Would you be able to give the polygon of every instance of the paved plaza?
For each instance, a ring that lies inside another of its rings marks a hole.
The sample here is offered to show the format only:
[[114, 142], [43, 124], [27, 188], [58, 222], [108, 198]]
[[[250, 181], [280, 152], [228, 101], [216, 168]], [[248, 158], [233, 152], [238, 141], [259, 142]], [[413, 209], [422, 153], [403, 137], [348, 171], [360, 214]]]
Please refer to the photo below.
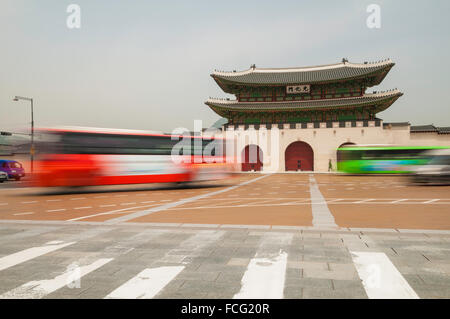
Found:
[[450, 196], [449, 187], [427, 187], [411, 186], [404, 178], [384, 176], [348, 176], [325, 174], [241, 174], [231, 180], [183, 187], [162, 185], [66, 190], [46, 190], [14, 187], [5, 184], [0, 192], [0, 298], [296, 298], [450, 298]]

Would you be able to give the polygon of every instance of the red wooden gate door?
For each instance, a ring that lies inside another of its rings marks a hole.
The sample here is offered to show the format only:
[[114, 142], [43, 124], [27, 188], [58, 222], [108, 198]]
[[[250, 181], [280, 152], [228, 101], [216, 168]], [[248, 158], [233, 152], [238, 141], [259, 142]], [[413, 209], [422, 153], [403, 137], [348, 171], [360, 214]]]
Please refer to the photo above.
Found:
[[291, 143], [286, 149], [285, 154], [285, 171], [314, 171], [314, 154], [312, 149], [310, 145], [304, 142], [299, 141]]
[[251, 144], [245, 147], [243, 151], [242, 158], [242, 171], [261, 171], [263, 166], [262, 160], [263, 158], [263, 154], [261, 150], [257, 145]]

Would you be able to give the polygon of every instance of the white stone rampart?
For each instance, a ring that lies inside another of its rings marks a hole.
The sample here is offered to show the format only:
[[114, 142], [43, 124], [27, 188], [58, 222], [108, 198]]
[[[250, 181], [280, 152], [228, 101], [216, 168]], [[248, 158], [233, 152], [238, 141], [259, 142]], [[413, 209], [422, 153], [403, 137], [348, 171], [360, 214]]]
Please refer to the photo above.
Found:
[[361, 145], [368, 144], [414, 146], [450, 146], [450, 134], [425, 133], [411, 132], [408, 124], [397, 126], [384, 126], [380, 120], [379, 126], [375, 126], [375, 121], [370, 121], [364, 126], [364, 121], [358, 121], [354, 124], [350, 121], [345, 123], [345, 127], [340, 127], [338, 122], [331, 123], [331, 127], [327, 127], [326, 123], [319, 123], [319, 127], [315, 127], [314, 123], [307, 123], [304, 129], [299, 123], [293, 128], [289, 125], [283, 125], [280, 130], [276, 124], [272, 129], [266, 129], [264, 125], [260, 125], [259, 129], [254, 129], [253, 125], [245, 129], [245, 125], [241, 125], [236, 129], [229, 127], [216, 135], [236, 139], [235, 154], [240, 157], [245, 146], [251, 144], [257, 144], [263, 152], [263, 172], [285, 172], [285, 151], [290, 144], [297, 141], [304, 141], [312, 147], [314, 154], [314, 171], [321, 172], [327, 172], [330, 158], [334, 169], [336, 166], [336, 149], [344, 143], [352, 143]]

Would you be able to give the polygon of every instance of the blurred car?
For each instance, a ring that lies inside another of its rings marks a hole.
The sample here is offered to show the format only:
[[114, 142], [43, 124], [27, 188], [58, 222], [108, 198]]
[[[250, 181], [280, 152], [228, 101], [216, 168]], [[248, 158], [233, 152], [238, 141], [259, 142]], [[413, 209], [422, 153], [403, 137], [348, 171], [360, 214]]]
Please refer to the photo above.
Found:
[[18, 181], [19, 180], [23, 177], [25, 176], [25, 171], [21, 163], [18, 162], [13, 160], [0, 160], [0, 170], [8, 175], [8, 179], [14, 179]]
[[0, 171], [0, 183], [2, 183], [7, 180], [8, 180], [8, 176], [7, 173]]
[[411, 177], [413, 183], [422, 184], [439, 184], [450, 185], [450, 149], [439, 149], [430, 151], [424, 153], [425, 156], [429, 157], [429, 161], [424, 165], [422, 165], [415, 169]]

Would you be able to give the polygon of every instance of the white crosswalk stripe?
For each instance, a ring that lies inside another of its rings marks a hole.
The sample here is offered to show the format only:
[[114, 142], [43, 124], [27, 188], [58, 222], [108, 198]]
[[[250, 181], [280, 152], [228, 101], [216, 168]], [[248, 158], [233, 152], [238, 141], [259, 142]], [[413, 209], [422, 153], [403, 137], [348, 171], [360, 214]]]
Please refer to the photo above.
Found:
[[268, 258], [260, 258], [256, 257], [252, 259], [242, 279], [242, 286], [240, 292], [233, 296], [234, 299], [251, 299], [255, 298], [262, 299], [279, 299], [283, 298], [283, 292], [285, 280], [285, 273], [287, 262], [287, 253], [280, 251], [279, 255]]
[[288, 246], [291, 242], [293, 235], [286, 233], [268, 233], [263, 238], [260, 246], [255, 256], [250, 262], [244, 275], [241, 282], [241, 289], [238, 293], [234, 295], [233, 299], [279, 299], [283, 298], [283, 293], [285, 281], [285, 276], [288, 254], [282, 250]]
[[189, 257], [194, 257], [200, 253], [204, 247], [212, 244], [221, 238], [226, 233], [222, 231], [203, 230], [181, 242], [177, 247], [168, 251], [163, 257], [158, 260], [159, 263], [177, 263], [180, 265], [174, 266], [165, 266], [154, 268], [149, 268], [145, 269], [128, 281], [107, 295], [105, 298], [140, 299], [149, 299], [155, 296], [172, 280], [182, 271], [189, 262]]
[[46, 245], [26, 249], [10, 255], [0, 258], [0, 271], [11, 267], [27, 261], [46, 254], [59, 249], [66, 247], [75, 243], [76, 242], [72, 242], [66, 243], [59, 241], [54, 241], [44, 244]]
[[[103, 249], [102, 254], [111, 258], [101, 258], [93, 262], [88, 258], [84, 258], [73, 263], [68, 266], [66, 271], [52, 279], [48, 279], [28, 282], [12, 290], [0, 295], [0, 299], [12, 298], [17, 299], [34, 299], [41, 298], [65, 286], [69, 286], [80, 279], [80, 278], [110, 262], [116, 257], [129, 252], [137, 246], [150, 240], [152, 240], [163, 234], [168, 232], [165, 230], [154, 230], [150, 231], [143, 231], [119, 241]], [[20, 256], [25, 256], [30, 260], [43, 254], [67, 246], [75, 242], [56, 246], [51, 250], [46, 246], [42, 247], [38, 250], [34, 248], [22, 251]], [[18, 260], [18, 256], [10, 255], [11, 260]], [[59, 242], [51, 242], [46, 245], [54, 245]]]
[[114, 259], [110, 258], [102, 258], [88, 265], [78, 267], [74, 267], [69, 269], [63, 273], [50, 280], [31, 281], [4, 294], [0, 295], [0, 299], [36, 299], [41, 298], [65, 286], [76, 288], [76, 283], [85, 275], [101, 267]]
[[148, 299], [152, 298], [156, 295], [173, 279], [186, 267], [182, 266], [165, 266], [167, 267], [162, 267], [147, 269], [144, 270], [109, 294], [104, 298], [109, 299]]
[[374, 299], [418, 299], [418, 296], [401, 274], [384, 253], [370, 252], [351, 252], [354, 263], [360, 277], [363, 283], [364, 288], [369, 298]]

